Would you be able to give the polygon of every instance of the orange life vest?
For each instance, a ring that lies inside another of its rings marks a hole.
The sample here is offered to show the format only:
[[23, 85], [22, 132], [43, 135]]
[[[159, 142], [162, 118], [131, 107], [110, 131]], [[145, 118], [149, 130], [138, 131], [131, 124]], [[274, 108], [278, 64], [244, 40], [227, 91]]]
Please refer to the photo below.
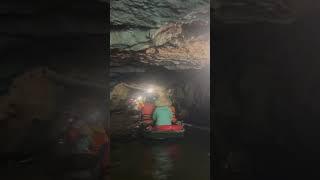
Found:
[[104, 133], [98, 132], [94, 132], [92, 140], [93, 140], [92, 143], [92, 152], [96, 154], [99, 152], [100, 148], [103, 144], [107, 143], [108, 139], [107, 135]]
[[146, 103], [146, 105], [145, 103], [141, 110], [142, 114], [142, 120], [146, 123], [152, 123], [152, 115], [155, 108], [155, 105], [150, 103]]
[[176, 111], [174, 106], [171, 106], [171, 110], [173, 115], [172, 118], [172, 122], [176, 122], [177, 120], [176, 115]]

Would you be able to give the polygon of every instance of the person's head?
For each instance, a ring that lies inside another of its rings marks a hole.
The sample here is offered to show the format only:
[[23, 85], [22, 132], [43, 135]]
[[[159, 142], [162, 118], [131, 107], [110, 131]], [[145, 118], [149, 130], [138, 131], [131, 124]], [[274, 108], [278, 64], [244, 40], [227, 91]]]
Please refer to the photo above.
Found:
[[168, 88], [166, 92], [168, 93], [166, 94], [170, 96], [173, 95], [174, 91], [172, 88]]
[[145, 103], [150, 103], [148, 104], [153, 103], [153, 101], [154, 101], [152, 96], [147, 96], [145, 100]]
[[79, 119], [80, 118], [76, 115], [68, 114], [66, 115], [67, 123], [70, 124], [75, 124]]
[[88, 124], [93, 125], [97, 125], [101, 123], [102, 113], [98, 111], [92, 111], [94, 112], [90, 112], [85, 120]]

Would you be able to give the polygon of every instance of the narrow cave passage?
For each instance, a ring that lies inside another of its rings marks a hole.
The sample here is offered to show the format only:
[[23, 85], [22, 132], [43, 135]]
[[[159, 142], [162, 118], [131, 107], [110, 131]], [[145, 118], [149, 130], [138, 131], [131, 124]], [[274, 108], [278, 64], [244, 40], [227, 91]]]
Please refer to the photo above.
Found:
[[[169, 70], [159, 67], [149, 67], [142, 68], [142, 72], [124, 71], [112, 74], [112, 85], [110, 94], [111, 104], [111, 148], [111, 162], [115, 167], [111, 169], [110, 176], [114, 179], [123, 179], [127, 178], [140, 179], [174, 179], [178, 178], [189, 179], [209, 179], [210, 173], [210, 83], [209, 67], [197, 70]], [[179, 121], [183, 122], [185, 130], [184, 137], [180, 139], [167, 139], [156, 141], [145, 137], [141, 130], [141, 115], [139, 109], [138, 104], [130, 102], [140, 99], [144, 99], [150, 94], [150, 90], [157, 91], [158, 88], [161, 92], [169, 89], [172, 94], [172, 104], [176, 110], [176, 116]], [[201, 173], [193, 174], [194, 170]], [[194, 163], [190, 164], [191, 160]], [[135, 68], [134, 65], [131, 70]]]
[[110, 103], [111, 157], [112, 167], [110, 171], [110, 177], [114, 180], [126, 179], [153, 180], [164, 180], [179, 179], [190, 180], [199, 179], [203, 180], [210, 179], [210, 54], [210, 4], [209, 0], [185, 1], [149, 1], [142, 4], [138, 1], [111, 1], [110, 6], [110, 50], [111, 54], [110, 69]]

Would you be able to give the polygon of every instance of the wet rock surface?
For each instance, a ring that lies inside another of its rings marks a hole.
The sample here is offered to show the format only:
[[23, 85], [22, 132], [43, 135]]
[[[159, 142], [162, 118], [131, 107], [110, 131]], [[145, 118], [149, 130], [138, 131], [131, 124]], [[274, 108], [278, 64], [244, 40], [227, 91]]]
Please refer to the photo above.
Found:
[[[215, 20], [227, 23], [253, 23], [257, 22], [286, 23], [290, 23], [294, 22], [295, 18], [293, 3], [284, 0], [278, 1], [269, 0], [255, 1], [249, 1], [247, 0], [239, 1], [234, 0], [209, 2], [209, 0], [172, 1], [158, 1], [148, 2], [136, 0], [134, 1], [119, 0], [110, 2], [111, 18], [111, 26], [110, 41], [111, 49], [119, 49], [122, 51], [112, 53], [112, 61], [116, 62], [121, 60], [123, 62], [127, 61], [140, 62], [155, 65], [159, 65], [171, 69], [186, 69], [199, 68], [208, 65], [209, 58], [209, 24], [210, 10], [209, 8], [210, 2], [214, 10], [210, 12], [216, 14]], [[189, 33], [191, 29], [194, 33]], [[126, 59], [129, 55], [130, 53], [130, 58]]]
[[131, 1], [121, 0], [123, 1], [110, 1], [111, 20], [110, 47], [113, 51], [111, 51], [111, 60], [113, 64], [122, 63], [142, 63], [150, 65], [162, 66], [168, 69], [187, 69], [200, 68], [209, 64], [209, 24], [210, 20], [209, 7], [209, 0], [186, 1], [158, 1], [146, 2], [137, 0]]
[[32, 71], [27, 72], [19, 76], [13, 80], [9, 88], [9, 93], [1, 96], [4, 101], [1, 101], [1, 110], [2, 118], [0, 119], [2, 123], [7, 124], [7, 127], [1, 127], [4, 128], [8, 128], [7, 136], [2, 136], [9, 138], [5, 141], [7, 146], [6, 151], [12, 151], [17, 148], [17, 147], [28, 133], [34, 123], [35, 119], [42, 120], [40, 121], [46, 122], [50, 121], [56, 112], [57, 103], [57, 97], [59, 93], [59, 89], [49, 80], [44, 70], [40, 68]]
[[209, 7], [209, 0], [189, 0], [185, 1], [157, 0], [152, 1], [140, 0], [134, 0], [130, 1], [126, 0], [110, 0], [110, 7], [111, 13], [110, 20], [113, 25], [118, 26], [141, 27], [151, 28], [155, 27], [157, 28], [166, 23], [176, 21], [182, 18], [193, 12], [193, 17], [195, 16], [198, 9], [205, 7]]
[[[319, 54], [313, 46], [319, 44], [319, 37], [314, 29], [319, 27], [316, 18], [308, 17], [289, 25], [254, 24], [241, 26], [221, 24], [216, 24], [216, 58], [215, 65], [216, 69], [215, 84], [215, 119], [213, 128], [216, 151], [224, 155], [220, 152], [232, 151], [240, 147], [245, 148], [255, 164], [254, 172], [260, 173], [261, 177], [271, 176], [275, 177], [284, 176], [295, 176], [293, 170], [302, 169], [308, 172], [316, 172], [314, 167], [308, 166], [308, 171], [304, 168], [306, 164], [301, 162], [310, 162], [314, 159], [320, 159], [317, 154], [315, 149], [319, 149], [319, 143], [312, 137], [318, 137], [319, 133], [312, 127], [319, 127], [318, 118], [320, 114], [313, 110], [319, 102], [318, 98], [319, 86], [315, 85], [319, 74], [313, 70], [320, 66], [318, 62]], [[242, 42], [246, 42], [246, 46], [244, 47]], [[300, 41], [307, 38], [309, 41]], [[312, 75], [313, 80], [309, 79]]]
[[[53, 71], [44, 66], [39, 68], [31, 68], [10, 81], [8, 93], [0, 95], [1, 101], [0, 106], [1, 110], [0, 117], [3, 136], [4, 147], [3, 151], [35, 151], [42, 146], [50, 145], [56, 138], [62, 134], [67, 123], [67, 117], [63, 115], [67, 113], [72, 116], [76, 116], [80, 117], [84, 120], [89, 120], [98, 112], [97, 118], [102, 122], [102, 127], [106, 127], [106, 118], [105, 99], [103, 98], [105, 94], [102, 83], [98, 88], [89, 83], [87, 84], [93, 76], [86, 76], [82, 79], [77, 77], [80, 73], [76, 73], [60, 70], [60, 72], [53, 72], [62, 76], [62, 79], [56, 79], [51, 77]], [[75, 81], [70, 82], [70, 78]], [[69, 81], [64, 81], [66, 77]]]
[[[114, 80], [116, 85], [111, 88], [111, 109], [118, 111], [122, 109], [127, 109], [129, 98], [134, 98], [136, 94], [143, 94], [145, 90], [151, 85], [158, 86], [162, 88], [171, 88], [174, 90], [175, 104], [178, 114], [181, 114], [185, 121], [191, 123], [208, 126], [209, 122], [210, 102], [210, 84], [209, 69], [204, 70], [190, 70], [179, 72], [165, 70], [167, 71], [151, 71], [138, 74], [125, 76], [123, 81], [121, 82]], [[127, 120], [128, 122], [117, 123], [115, 122], [117, 127], [122, 125], [125, 130], [128, 126], [133, 127], [134, 122], [130, 119], [127, 119], [124, 114], [122, 119], [123, 120], [118, 116], [126, 112], [119, 112], [119, 114], [115, 116], [121, 119], [116, 121], [123, 121]], [[112, 125], [114, 120], [110, 120]], [[130, 126], [126, 123], [132, 124]], [[176, 78], [169, 78], [174, 77]], [[137, 88], [130, 88], [135, 87]]]

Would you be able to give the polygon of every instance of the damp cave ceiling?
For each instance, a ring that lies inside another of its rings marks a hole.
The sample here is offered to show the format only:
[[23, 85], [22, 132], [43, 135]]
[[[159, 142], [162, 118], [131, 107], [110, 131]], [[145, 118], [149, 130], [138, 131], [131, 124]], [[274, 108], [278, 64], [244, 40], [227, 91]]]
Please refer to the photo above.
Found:
[[112, 57], [111, 65], [115, 66], [128, 63], [138, 62], [151, 65], [163, 66], [169, 69], [199, 69], [209, 65], [210, 59], [210, 2], [215, 14], [215, 20], [225, 23], [253, 23], [257, 22], [280, 23], [291, 23], [295, 20], [293, 10], [286, 0], [217, 0], [215, 1], [205, 0], [110, 0], [110, 21], [111, 25], [110, 40], [111, 53]]
[[[106, 27], [101, 26], [105, 18], [104, 14], [109, 12], [105, 8], [105, 2], [110, 3], [110, 19], [111, 29], [110, 38], [112, 58], [111, 65], [115, 66], [135, 61], [146, 64], [159, 65], [174, 69], [200, 68], [208, 63], [209, 53], [208, 49], [210, 32], [209, 25], [210, 3], [215, 15], [215, 21], [226, 23], [252, 23], [257, 22], [280, 23], [292, 23], [297, 15], [309, 13], [320, 2], [313, 0], [308, 1], [290, 0], [217, 0], [209, 2], [209, 0], [96, 0], [64, 1], [60, 0], [54, 1], [44, 1], [36, 3], [32, 1], [5, 0], [0, 2], [0, 12], [2, 20], [2, 26], [1, 31], [4, 36], [0, 45], [7, 48], [9, 43], [14, 45], [13, 41], [19, 43], [21, 38], [25, 42], [34, 37], [62, 37], [66, 40], [79, 37], [104, 36]], [[52, 45], [60, 42], [56, 42], [42, 46], [49, 50]], [[24, 43], [20, 45], [29, 49], [28, 44]]]
[[[205, 5], [209, 8], [209, 0], [113, 0], [72, 0], [66, 1], [58, 0], [54, 1], [44, 0], [40, 2], [33, 0], [24, 1], [20, 0], [4, 0], [0, 2], [0, 11], [2, 23], [1, 32], [12, 33], [19, 33], [56, 34], [68, 32], [73, 33], [84, 33], [103, 34], [106, 27], [97, 27], [97, 25], [102, 25], [97, 22], [105, 22], [105, 13], [110, 13], [106, 9], [106, 2], [110, 3], [111, 24], [116, 25], [127, 25], [143, 27], [158, 27], [164, 22], [172, 20], [177, 21], [177, 18], [182, 18], [187, 14], [195, 11], [200, 7]], [[222, 21], [226, 23], [242, 23], [259, 22], [264, 21], [274, 23], [291, 23], [297, 15], [305, 14], [316, 11], [319, 6], [320, 2], [316, 0], [300, 1], [302, 0], [211, 0], [210, 5], [214, 10], [215, 16], [215, 20]], [[153, 8], [157, 2], [161, 2], [159, 7]], [[130, 10], [129, 6], [134, 4], [135, 10]], [[134, 16], [127, 16], [133, 12]], [[144, 4], [140, 6], [135, 5], [136, 1], [138, 5]], [[133, 19], [138, 21], [132, 21]]]

